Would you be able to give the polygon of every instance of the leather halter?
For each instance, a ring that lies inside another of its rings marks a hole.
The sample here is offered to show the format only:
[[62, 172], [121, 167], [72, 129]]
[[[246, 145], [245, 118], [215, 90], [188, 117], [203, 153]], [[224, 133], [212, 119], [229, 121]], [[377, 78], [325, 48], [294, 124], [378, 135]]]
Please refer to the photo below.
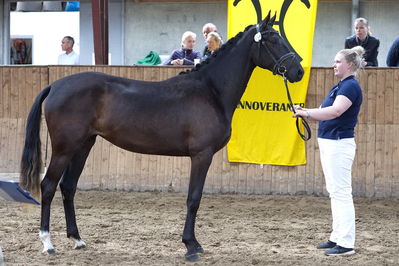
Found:
[[286, 60], [290, 59], [290, 61], [289, 66], [295, 58], [296, 56], [294, 52], [290, 52], [282, 56], [278, 59], [270, 52], [266, 45], [262, 41], [264, 35], [269, 34], [278, 34], [278, 32], [273, 30], [260, 31], [260, 27], [258, 23], [256, 26], [256, 30], [257, 32], [254, 36], [254, 41], [258, 43], [259, 49], [259, 58], [262, 45], [264, 47], [266, 52], [274, 62], [273, 73], [274, 75], [279, 74], [283, 75], [287, 71], [286, 67], [282, 65]]

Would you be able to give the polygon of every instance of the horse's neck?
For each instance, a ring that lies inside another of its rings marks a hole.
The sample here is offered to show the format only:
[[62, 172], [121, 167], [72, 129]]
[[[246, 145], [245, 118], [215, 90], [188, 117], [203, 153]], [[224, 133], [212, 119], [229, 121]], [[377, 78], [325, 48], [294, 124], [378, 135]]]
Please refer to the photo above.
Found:
[[212, 83], [220, 96], [221, 105], [222, 104], [227, 116], [231, 119], [236, 107], [244, 92], [255, 66], [253, 62], [251, 62], [250, 55], [250, 48], [253, 41], [249, 36], [244, 36], [237, 42], [236, 46], [225, 53], [221, 54], [219, 60], [215, 60], [213, 64], [209, 65], [209, 76], [212, 81]]

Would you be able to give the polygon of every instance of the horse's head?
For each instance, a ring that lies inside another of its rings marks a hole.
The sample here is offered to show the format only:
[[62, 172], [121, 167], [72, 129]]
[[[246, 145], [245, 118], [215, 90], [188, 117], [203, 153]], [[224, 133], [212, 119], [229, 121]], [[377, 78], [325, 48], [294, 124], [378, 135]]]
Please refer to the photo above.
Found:
[[295, 53], [291, 51], [286, 44], [285, 40], [280, 35], [277, 31], [272, 28], [275, 20], [275, 15], [270, 19], [270, 11], [268, 16], [250, 32], [254, 34], [253, 38], [254, 42], [251, 49], [251, 57], [256, 66], [272, 71], [275, 74], [284, 75], [291, 82], [301, 81], [304, 71]]

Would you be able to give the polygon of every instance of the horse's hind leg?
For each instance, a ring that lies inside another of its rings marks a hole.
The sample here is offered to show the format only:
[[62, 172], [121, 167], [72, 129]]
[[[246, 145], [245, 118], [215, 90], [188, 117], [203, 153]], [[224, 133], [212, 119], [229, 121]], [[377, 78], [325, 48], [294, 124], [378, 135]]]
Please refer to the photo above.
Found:
[[76, 218], [74, 204], [74, 198], [78, 181], [85, 164], [87, 158], [89, 154], [91, 149], [95, 142], [95, 135], [85, 143], [85, 144], [73, 157], [63, 175], [60, 185], [62, 195], [65, 214], [67, 229], [67, 237], [73, 239], [75, 242], [75, 249], [83, 248], [86, 246], [85, 242], [81, 240], [76, 222]]
[[66, 155], [58, 155], [54, 152], [51, 157], [50, 163], [47, 171], [44, 178], [41, 183], [42, 200], [41, 213], [41, 222], [40, 231], [39, 235], [44, 247], [43, 251], [51, 254], [55, 252], [53, 246], [51, 242], [49, 230], [50, 216], [50, 211], [51, 203], [53, 199], [58, 183], [61, 178], [63, 172], [70, 160], [70, 156]]

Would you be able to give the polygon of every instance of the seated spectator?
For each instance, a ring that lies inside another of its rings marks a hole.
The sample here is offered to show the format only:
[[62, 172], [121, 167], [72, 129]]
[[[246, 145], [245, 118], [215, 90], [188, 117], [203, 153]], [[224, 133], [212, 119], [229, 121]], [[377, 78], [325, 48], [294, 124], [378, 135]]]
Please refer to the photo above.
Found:
[[194, 65], [194, 59], [201, 59], [200, 52], [196, 51], [193, 50], [195, 44], [196, 38], [196, 34], [190, 31], [186, 31], [182, 36], [182, 48], [177, 50], [174, 50], [169, 59], [164, 62], [164, 65]]
[[223, 43], [221, 38], [219, 34], [216, 32], [210, 32], [207, 36], [207, 41], [206, 39], [207, 44], [207, 48], [209, 52], [207, 55], [203, 56], [202, 60], [204, 60], [211, 55], [217, 50], [218, 50]]
[[356, 46], [362, 46], [365, 50], [364, 58], [366, 63], [366, 67], [374, 67], [378, 66], [377, 56], [380, 43], [379, 39], [376, 38], [370, 35], [371, 33], [369, 29], [368, 23], [365, 18], [357, 18], [354, 23], [355, 31], [355, 35], [354, 35], [345, 39], [345, 49], [350, 49]]
[[387, 66], [392, 67], [399, 67], [399, 37], [395, 39], [389, 50], [386, 61]]
[[[218, 32], [217, 27], [212, 23], [208, 23], [203, 26], [203, 30], [202, 30], [205, 41], [207, 41], [207, 35], [211, 32]], [[211, 52], [208, 48], [207, 44], [204, 49], [202, 54], [203, 58], [208, 58], [206, 57], [210, 56]]]

